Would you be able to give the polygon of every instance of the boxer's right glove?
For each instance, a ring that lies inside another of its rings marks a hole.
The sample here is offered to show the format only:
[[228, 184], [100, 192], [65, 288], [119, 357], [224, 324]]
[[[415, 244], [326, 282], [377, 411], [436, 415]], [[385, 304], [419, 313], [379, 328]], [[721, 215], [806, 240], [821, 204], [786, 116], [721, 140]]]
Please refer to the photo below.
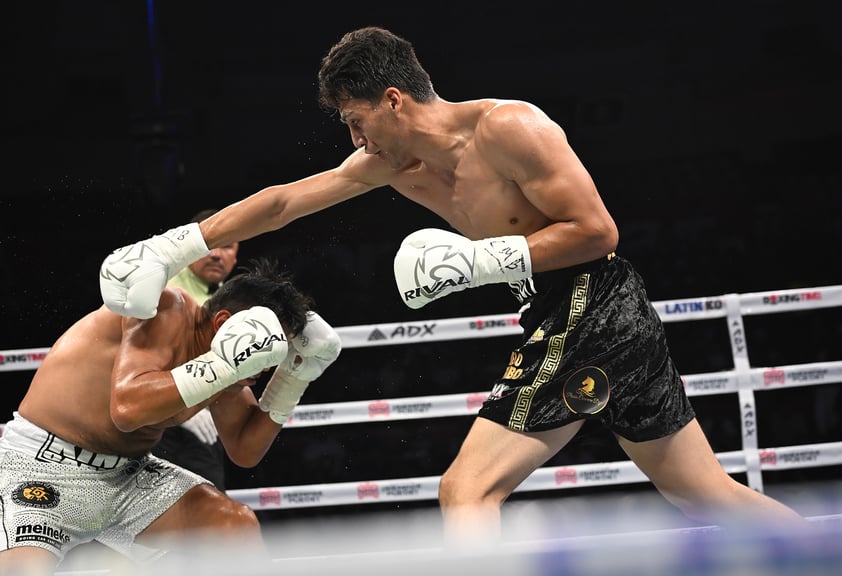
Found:
[[405, 238], [395, 256], [394, 271], [397, 285], [403, 300], [408, 307], [417, 309], [432, 301], [454, 292], [491, 283], [514, 282], [530, 277], [532, 273], [531, 258], [526, 237], [518, 235], [487, 238], [475, 241], [448, 231], [430, 228], [416, 231]]
[[290, 339], [289, 351], [283, 363], [278, 366], [266, 386], [258, 402], [261, 409], [269, 414], [270, 418], [277, 423], [283, 425], [288, 420], [310, 382], [319, 377], [329, 365], [333, 363], [341, 351], [341, 340], [337, 332], [315, 312], [311, 311], [307, 313], [307, 324], [301, 333]]
[[114, 251], [105, 258], [100, 268], [100, 288], [103, 301], [107, 308], [117, 314], [143, 319], [155, 317], [160, 296], [168, 280], [189, 264], [210, 253], [197, 223], [190, 223]]
[[223, 323], [211, 342], [211, 350], [171, 370], [174, 381], [187, 407], [196, 405], [236, 382], [259, 375], [263, 370], [282, 363], [287, 356], [289, 346], [280, 322], [273, 311], [266, 307], [256, 306], [234, 314]]

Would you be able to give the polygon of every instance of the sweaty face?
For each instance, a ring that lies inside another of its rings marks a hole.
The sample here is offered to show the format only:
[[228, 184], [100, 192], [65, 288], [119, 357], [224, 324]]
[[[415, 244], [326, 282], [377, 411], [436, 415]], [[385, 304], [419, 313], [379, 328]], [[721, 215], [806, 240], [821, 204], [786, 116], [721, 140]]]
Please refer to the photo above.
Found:
[[213, 248], [209, 254], [189, 265], [189, 268], [200, 278], [209, 284], [216, 284], [223, 281], [232, 271], [237, 262], [238, 242], [227, 246]]
[[385, 97], [378, 104], [374, 105], [369, 101], [356, 99], [345, 102], [339, 109], [340, 119], [349, 128], [354, 148], [364, 148], [367, 154], [374, 154], [390, 164], [392, 168], [397, 169], [401, 168], [403, 163], [399, 135], [399, 123], [390, 101]]

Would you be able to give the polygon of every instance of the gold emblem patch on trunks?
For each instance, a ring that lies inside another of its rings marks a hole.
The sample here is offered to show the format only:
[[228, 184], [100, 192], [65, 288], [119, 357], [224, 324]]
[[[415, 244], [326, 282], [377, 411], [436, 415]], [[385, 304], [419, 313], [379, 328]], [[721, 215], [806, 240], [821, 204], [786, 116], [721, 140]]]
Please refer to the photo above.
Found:
[[44, 509], [52, 508], [56, 507], [60, 500], [60, 496], [58, 490], [48, 483], [40, 482], [25, 482], [18, 485], [12, 494], [12, 500], [19, 505]]
[[594, 366], [586, 366], [573, 373], [565, 382], [563, 388], [563, 398], [566, 405], [571, 412], [578, 414], [595, 414], [601, 411], [606, 405], [610, 396], [610, 389], [607, 375], [600, 369]]

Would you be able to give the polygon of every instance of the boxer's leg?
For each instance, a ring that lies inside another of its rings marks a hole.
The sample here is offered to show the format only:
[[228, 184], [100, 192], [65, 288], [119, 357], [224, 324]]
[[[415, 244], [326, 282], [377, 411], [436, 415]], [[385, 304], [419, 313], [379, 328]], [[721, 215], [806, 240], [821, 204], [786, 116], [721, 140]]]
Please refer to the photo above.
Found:
[[694, 419], [678, 431], [663, 438], [641, 442], [633, 442], [618, 436], [620, 445], [633, 461], [650, 479], [663, 496], [690, 518], [703, 523], [722, 525], [740, 523], [761, 522], [770, 528], [782, 525], [806, 526], [807, 521], [787, 506], [735, 480], [725, 471], [716, 457], [696, 419]]
[[444, 531], [446, 539], [452, 545], [479, 543], [492, 543], [500, 538], [500, 507], [519, 484], [557, 452], [578, 432], [584, 421], [580, 420], [551, 431], [532, 433], [516, 432], [490, 420], [477, 418], [462, 445], [458, 454], [440, 481], [439, 499], [444, 517]]
[[189, 490], [141, 533], [137, 536], [137, 542], [148, 546], [158, 542], [171, 542], [173, 537], [207, 537], [215, 541], [230, 543], [238, 548], [243, 554], [265, 555], [265, 548], [259, 521], [253, 510], [244, 504], [237, 502], [209, 484], [199, 484]]
[[59, 559], [46, 549], [28, 546], [5, 550], [0, 552], [0, 576], [48, 576], [52, 575]]

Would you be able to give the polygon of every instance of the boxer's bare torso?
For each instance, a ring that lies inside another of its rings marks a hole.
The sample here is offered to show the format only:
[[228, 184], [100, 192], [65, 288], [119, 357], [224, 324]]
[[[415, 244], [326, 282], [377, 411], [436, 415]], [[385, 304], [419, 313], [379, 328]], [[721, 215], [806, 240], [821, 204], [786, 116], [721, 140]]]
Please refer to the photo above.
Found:
[[[125, 319], [109, 311], [104, 306], [85, 316], [68, 329], [52, 347], [33, 378], [29, 389], [18, 409], [21, 415], [37, 425], [77, 446], [99, 453], [133, 456], [145, 455], [160, 438], [164, 427], [175, 425], [187, 419], [201, 408], [197, 407], [185, 409], [157, 425], [144, 426], [129, 432], [120, 431], [110, 417], [111, 381], [115, 360], [120, 350]], [[200, 347], [192, 343], [196, 338], [196, 320], [199, 306], [190, 298], [177, 297], [179, 292], [169, 289], [161, 297], [162, 316], [170, 326], [168, 341], [155, 341], [154, 349], [170, 349], [171, 368], [195, 356]]]

